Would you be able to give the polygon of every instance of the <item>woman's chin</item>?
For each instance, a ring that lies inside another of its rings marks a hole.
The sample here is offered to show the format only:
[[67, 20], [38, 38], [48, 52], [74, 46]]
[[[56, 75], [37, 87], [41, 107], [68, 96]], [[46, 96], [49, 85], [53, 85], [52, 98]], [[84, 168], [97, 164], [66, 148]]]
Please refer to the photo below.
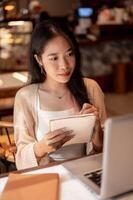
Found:
[[59, 82], [62, 83], [66, 83], [70, 80], [70, 76], [68, 77], [62, 77], [56, 80]]

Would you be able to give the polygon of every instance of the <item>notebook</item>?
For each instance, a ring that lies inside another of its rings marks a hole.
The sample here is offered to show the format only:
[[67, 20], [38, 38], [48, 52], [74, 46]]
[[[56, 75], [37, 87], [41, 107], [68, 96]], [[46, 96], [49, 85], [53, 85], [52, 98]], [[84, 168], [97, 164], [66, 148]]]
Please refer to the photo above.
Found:
[[6, 185], [0, 199], [3, 200], [24, 200], [28, 199], [35, 200], [45, 200], [43, 199], [52, 200], [58, 200], [59, 194], [59, 175], [55, 173], [51, 173], [47, 174], [31, 174], [33, 175], [25, 174], [10, 174]]
[[63, 118], [56, 119], [52, 120], [50, 120], [50, 130], [53, 131], [57, 129], [66, 127], [67, 128], [70, 130], [73, 130], [73, 132], [75, 135], [72, 139], [64, 144], [64, 146], [71, 144], [82, 143], [90, 142], [93, 131], [93, 130], [95, 123], [96, 118], [94, 114], [85, 114], [83, 115], [75, 115]]
[[97, 154], [92, 156], [86, 157], [72, 161], [67, 162], [63, 164], [70, 172], [81, 180], [84, 184], [88, 186], [91, 190], [96, 192], [100, 198], [104, 199], [118, 195], [133, 190], [133, 156], [132, 158], [133, 152], [133, 114], [122, 116], [107, 119], [105, 123], [104, 141], [104, 145], [103, 154]]

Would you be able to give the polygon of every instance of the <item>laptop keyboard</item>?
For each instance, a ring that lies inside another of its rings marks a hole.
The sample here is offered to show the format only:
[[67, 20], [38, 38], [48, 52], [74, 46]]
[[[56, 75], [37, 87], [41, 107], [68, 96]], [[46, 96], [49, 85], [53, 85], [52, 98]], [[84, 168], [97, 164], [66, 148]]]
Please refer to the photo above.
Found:
[[87, 173], [86, 172], [85, 177], [89, 179], [95, 183], [100, 187], [101, 185], [102, 169], [101, 169], [99, 170], [98, 170], [94, 172]]

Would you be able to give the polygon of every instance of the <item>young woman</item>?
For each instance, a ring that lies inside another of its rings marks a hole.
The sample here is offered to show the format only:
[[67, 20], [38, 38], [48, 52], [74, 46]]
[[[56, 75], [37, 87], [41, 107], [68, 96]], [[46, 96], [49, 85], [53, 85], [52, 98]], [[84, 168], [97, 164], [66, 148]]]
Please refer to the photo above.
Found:
[[[85, 147], [86, 148], [85, 144], [74, 144], [69, 146], [63, 147], [64, 143], [70, 140], [74, 137], [72, 130], [68, 130], [66, 127], [50, 132], [49, 127], [49, 120], [68, 116], [78, 114], [95, 113], [97, 120], [95, 132], [92, 138], [91, 145], [88, 144], [89, 153], [91, 151], [98, 152], [102, 150], [102, 131], [101, 126], [103, 126], [106, 116], [104, 101], [104, 96], [99, 86], [94, 80], [82, 78], [80, 70], [80, 55], [76, 41], [72, 33], [65, 26], [63, 27], [52, 21], [46, 21], [38, 24], [35, 28], [32, 35], [30, 49], [30, 84], [24, 87], [18, 91], [15, 98], [14, 113], [14, 119], [15, 139], [17, 147], [16, 160], [17, 169], [22, 169], [48, 163], [54, 160], [67, 159], [82, 156], [86, 153]], [[89, 150], [91, 146], [93, 149]]]

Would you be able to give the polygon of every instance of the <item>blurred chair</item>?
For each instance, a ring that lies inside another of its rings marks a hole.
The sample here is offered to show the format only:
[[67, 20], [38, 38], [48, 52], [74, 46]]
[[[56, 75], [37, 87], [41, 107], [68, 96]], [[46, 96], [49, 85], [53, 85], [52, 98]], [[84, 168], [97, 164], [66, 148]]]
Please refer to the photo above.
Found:
[[1, 131], [0, 140], [0, 158], [1, 164], [2, 162], [5, 167], [5, 172], [13, 171], [16, 170], [15, 162], [15, 158], [16, 148], [14, 141], [13, 127], [13, 123], [11, 122], [0, 121], [0, 127]]
[[0, 98], [0, 120], [4, 117], [8, 116], [12, 116], [13, 114], [14, 99], [14, 97], [10, 97], [8, 98]]

